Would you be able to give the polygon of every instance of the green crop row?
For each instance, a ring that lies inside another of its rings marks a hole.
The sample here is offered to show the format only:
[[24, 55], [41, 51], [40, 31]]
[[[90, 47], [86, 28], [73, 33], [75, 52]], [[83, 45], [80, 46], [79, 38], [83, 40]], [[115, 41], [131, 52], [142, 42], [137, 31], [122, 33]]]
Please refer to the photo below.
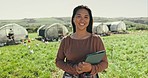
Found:
[[[55, 62], [55, 60], [57, 52], [60, 42], [52, 42], [44, 43], [40, 41], [33, 39], [38, 35], [35, 33], [31, 33], [33, 34], [29, 34], [31, 41], [30, 43], [27, 42], [26, 44], [22, 43], [22, 44], [8, 46], [0, 47], [0, 78], [62, 78], [62, 75], [63, 71], [56, 67]], [[109, 65], [108, 69], [100, 73], [99, 74], [101, 78], [147, 78], [148, 76], [148, 39], [148, 31], [133, 31], [135, 32], [130, 31], [129, 34], [111, 34], [111, 36], [100, 37], [103, 39], [103, 40], [107, 53]]]

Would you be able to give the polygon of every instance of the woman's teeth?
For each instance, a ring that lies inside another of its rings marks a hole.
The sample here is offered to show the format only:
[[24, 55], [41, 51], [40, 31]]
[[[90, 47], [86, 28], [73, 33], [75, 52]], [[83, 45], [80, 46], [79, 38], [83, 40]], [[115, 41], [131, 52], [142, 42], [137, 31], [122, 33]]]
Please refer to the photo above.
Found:
[[83, 26], [84, 24], [85, 23], [81, 23], [79, 24]]

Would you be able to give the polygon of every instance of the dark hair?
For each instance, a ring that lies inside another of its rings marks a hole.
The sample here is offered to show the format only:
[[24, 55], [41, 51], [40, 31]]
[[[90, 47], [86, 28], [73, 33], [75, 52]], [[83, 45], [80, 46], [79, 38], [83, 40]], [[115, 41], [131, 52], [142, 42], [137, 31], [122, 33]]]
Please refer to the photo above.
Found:
[[73, 11], [72, 19], [71, 20], [73, 28], [73, 33], [77, 32], [76, 31], [76, 27], [73, 20], [74, 18], [74, 17], [79, 9], [86, 9], [88, 11], [90, 18], [89, 25], [88, 25], [86, 30], [88, 31], [86, 32], [92, 33], [92, 31], [93, 19], [91, 11], [87, 6], [81, 5], [76, 7], [75, 7]]

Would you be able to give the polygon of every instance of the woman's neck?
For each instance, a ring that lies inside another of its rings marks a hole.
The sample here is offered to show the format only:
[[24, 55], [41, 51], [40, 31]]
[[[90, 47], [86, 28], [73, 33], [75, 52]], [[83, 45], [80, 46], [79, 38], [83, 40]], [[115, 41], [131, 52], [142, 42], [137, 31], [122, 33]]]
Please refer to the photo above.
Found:
[[86, 31], [87, 32], [75, 32], [72, 36], [72, 38], [77, 39], [84, 39], [88, 38], [91, 34], [90, 33]]

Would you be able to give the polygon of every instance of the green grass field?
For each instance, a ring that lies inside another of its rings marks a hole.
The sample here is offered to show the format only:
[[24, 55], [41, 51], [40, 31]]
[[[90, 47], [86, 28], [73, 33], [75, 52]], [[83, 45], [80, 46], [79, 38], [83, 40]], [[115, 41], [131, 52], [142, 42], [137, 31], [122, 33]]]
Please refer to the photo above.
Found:
[[[22, 44], [0, 47], [0, 78], [62, 78], [62, 75], [63, 71], [59, 69], [55, 66], [55, 60], [57, 52], [58, 47], [60, 42], [53, 42], [45, 43], [32, 39], [31, 43], [27, 43], [27, 45]], [[101, 78], [147, 78], [148, 76], [148, 31], [138, 31], [134, 32], [130, 32], [130, 34], [114, 34], [110, 36], [102, 37], [103, 40], [107, 51], [108, 61], [109, 61], [109, 65], [108, 69], [104, 72], [99, 73], [100, 77]], [[31, 39], [37, 37], [36, 33], [32, 34], [29, 34], [29, 35]]]

